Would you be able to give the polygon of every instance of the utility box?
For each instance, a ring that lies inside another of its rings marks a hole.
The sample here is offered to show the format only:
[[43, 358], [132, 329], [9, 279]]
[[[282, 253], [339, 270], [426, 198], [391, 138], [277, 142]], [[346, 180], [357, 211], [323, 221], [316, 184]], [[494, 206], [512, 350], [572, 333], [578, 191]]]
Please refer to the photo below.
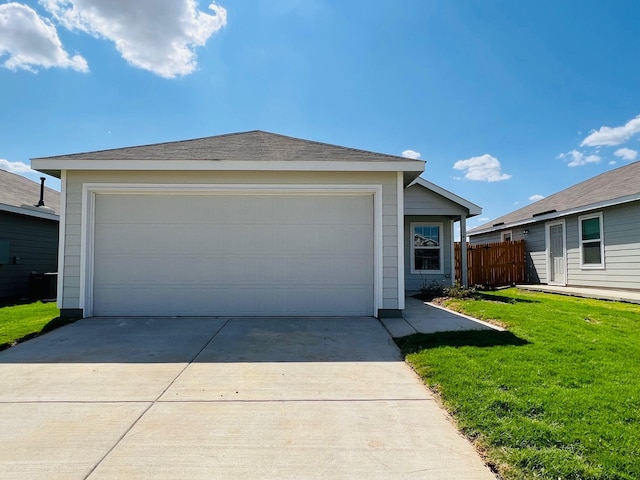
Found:
[[31, 273], [29, 280], [29, 297], [33, 300], [55, 300], [57, 295], [57, 273]]

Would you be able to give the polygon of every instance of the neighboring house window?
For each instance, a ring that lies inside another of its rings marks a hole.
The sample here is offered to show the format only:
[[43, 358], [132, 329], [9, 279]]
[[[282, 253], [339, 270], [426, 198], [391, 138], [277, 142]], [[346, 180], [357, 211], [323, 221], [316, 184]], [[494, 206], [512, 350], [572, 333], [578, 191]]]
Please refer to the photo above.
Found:
[[411, 227], [413, 243], [412, 244], [412, 273], [419, 273], [425, 272], [435, 273], [443, 273], [442, 246], [442, 224], [411, 223]]
[[579, 217], [579, 233], [580, 247], [581, 267], [588, 268], [604, 268], [604, 250], [602, 213]]
[[505, 242], [514, 240], [513, 239], [512, 236], [512, 231], [505, 231], [501, 232], [501, 241]]

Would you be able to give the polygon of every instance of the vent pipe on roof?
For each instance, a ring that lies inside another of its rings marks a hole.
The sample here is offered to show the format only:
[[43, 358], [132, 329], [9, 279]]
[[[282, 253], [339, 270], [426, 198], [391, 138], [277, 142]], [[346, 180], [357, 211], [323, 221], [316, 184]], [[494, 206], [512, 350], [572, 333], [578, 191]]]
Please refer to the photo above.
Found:
[[40, 197], [37, 207], [40, 207], [45, 206], [44, 199], [44, 185], [46, 178], [44, 177], [40, 177], [41, 182], [40, 191]]

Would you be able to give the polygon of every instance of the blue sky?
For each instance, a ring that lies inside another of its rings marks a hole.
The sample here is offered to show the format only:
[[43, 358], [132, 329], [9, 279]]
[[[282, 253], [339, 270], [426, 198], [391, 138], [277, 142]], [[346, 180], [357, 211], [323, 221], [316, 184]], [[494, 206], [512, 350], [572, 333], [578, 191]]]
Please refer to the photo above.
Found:
[[186, 139], [255, 129], [384, 153], [413, 155], [427, 161], [425, 178], [483, 207], [483, 215], [470, 221], [472, 227], [607, 170], [640, 158], [640, 3], [636, 0], [591, 1], [413, 0], [371, 2], [315, 0], [221, 0], [215, 4], [192, 0], [38, 0], [0, 2], [0, 166], [36, 179], [40, 175], [26, 170], [30, 158]]

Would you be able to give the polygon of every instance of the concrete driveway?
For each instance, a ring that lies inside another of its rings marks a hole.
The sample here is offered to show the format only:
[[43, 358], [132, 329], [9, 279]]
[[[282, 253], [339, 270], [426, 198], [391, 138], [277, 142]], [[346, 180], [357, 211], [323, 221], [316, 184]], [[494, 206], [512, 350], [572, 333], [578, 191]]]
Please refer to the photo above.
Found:
[[2, 479], [298, 479], [494, 479], [470, 444], [460, 436], [419, 379], [401, 359], [398, 350], [378, 320], [371, 318], [289, 319], [188, 318], [136, 319], [85, 319], [0, 353], [0, 470]]

